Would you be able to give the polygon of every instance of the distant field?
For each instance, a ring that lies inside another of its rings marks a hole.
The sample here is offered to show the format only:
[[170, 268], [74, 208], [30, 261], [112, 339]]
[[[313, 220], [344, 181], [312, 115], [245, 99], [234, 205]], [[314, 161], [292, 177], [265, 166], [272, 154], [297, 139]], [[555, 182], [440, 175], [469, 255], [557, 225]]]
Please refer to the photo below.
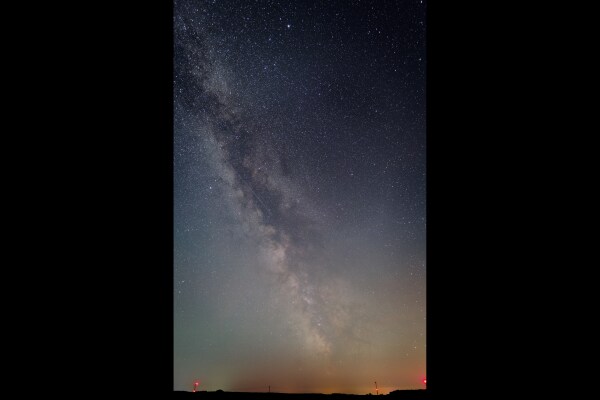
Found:
[[[225, 399], [234, 398], [242, 400], [257, 400], [261, 399], [278, 400], [299, 400], [303, 399], [318, 400], [322, 399], [324, 400], [349, 399], [359, 397], [371, 397], [375, 395], [332, 394], [303, 394], [271, 393], [256, 393], [234, 392], [202, 392], [204, 391], [195, 392], [175, 391], [176, 397], [211, 399]], [[402, 391], [394, 391], [384, 396], [390, 398], [412, 400], [428, 399], [428, 392], [425, 390], [406, 390]]]

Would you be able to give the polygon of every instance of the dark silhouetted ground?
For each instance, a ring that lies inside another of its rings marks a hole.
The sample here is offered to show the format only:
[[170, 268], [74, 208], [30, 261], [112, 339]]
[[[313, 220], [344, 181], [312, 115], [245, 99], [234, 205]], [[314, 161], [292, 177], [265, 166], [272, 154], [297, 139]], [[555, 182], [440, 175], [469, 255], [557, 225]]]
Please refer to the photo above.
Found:
[[[181, 398], [206, 399], [224, 399], [255, 400], [267, 399], [270, 400], [340, 400], [344, 399], [349, 400], [359, 397], [362, 398], [376, 396], [367, 394], [365, 395], [341, 394], [322, 394], [270, 393], [230, 392], [221, 391], [211, 392], [203, 391], [195, 392], [175, 391], [176, 397]], [[411, 400], [420, 400], [429, 398], [427, 390], [395, 390], [386, 395], [380, 395], [389, 398]]]

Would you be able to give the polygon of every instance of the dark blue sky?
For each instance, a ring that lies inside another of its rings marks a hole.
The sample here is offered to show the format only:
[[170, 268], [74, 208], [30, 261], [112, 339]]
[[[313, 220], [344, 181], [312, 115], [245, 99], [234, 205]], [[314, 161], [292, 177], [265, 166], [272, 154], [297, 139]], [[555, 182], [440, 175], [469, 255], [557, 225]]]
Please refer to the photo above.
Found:
[[425, 129], [425, 1], [179, 1], [175, 2], [174, 116], [175, 344], [175, 390], [189, 390], [197, 378], [205, 390], [267, 391], [306, 392], [374, 393], [373, 382], [377, 380], [381, 394], [397, 389], [421, 388], [425, 372], [425, 196]]

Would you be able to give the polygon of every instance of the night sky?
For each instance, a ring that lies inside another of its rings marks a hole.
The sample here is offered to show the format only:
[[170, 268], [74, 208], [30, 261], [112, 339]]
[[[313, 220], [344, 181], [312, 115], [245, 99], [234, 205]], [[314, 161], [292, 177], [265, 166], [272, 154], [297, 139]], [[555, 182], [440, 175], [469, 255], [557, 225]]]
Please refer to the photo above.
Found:
[[174, 12], [174, 390], [191, 390], [194, 380], [200, 380], [200, 390], [255, 391], [303, 392], [375, 394], [374, 380], [383, 394], [396, 389], [424, 388], [422, 380], [426, 375], [426, 240], [426, 126], [425, 121], [426, 1], [208, 1], [176, 0]]

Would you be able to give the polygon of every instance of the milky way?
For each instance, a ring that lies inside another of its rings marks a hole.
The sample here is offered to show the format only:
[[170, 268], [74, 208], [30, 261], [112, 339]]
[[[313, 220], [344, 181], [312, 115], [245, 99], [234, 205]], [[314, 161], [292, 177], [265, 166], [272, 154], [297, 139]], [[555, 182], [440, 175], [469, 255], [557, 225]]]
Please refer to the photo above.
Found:
[[418, 388], [425, 373], [425, 5], [421, 2], [323, 2], [225, 1], [189, 1], [175, 1], [174, 115], [175, 209], [175, 325], [175, 390], [188, 390], [197, 378], [205, 390], [266, 391], [269, 384], [273, 391], [372, 393], [375, 379], [383, 392], [401, 388]]

